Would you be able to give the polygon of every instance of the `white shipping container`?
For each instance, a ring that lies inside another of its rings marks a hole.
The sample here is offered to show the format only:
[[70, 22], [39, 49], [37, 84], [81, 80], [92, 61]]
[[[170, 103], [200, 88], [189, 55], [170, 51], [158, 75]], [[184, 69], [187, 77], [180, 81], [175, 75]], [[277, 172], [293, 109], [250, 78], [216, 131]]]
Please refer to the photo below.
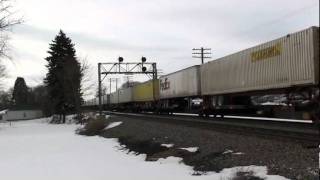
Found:
[[118, 104], [119, 102], [119, 98], [118, 94], [119, 96], [118, 91], [111, 93], [110, 96], [110, 103], [113, 104]]
[[187, 97], [196, 96], [200, 95], [200, 67], [201, 66], [197, 65], [166, 75], [160, 77], [160, 99], [164, 99], [182, 97]]
[[99, 98], [97, 96], [94, 100], [94, 105], [99, 105]]
[[201, 66], [201, 87], [203, 95], [213, 95], [251, 91], [262, 90], [285, 88], [294, 86], [315, 85], [319, 84], [319, 27], [312, 27], [305, 30], [291, 34], [281, 38], [253, 47], [242, 51], [207, 63]]
[[134, 88], [130, 87], [125, 89], [121, 89], [117, 90], [119, 91], [119, 103], [125, 103], [132, 102], [133, 100], [133, 89]]
[[104, 95], [103, 98], [102, 103], [105, 104], [109, 104], [110, 102], [110, 96], [108, 95]]

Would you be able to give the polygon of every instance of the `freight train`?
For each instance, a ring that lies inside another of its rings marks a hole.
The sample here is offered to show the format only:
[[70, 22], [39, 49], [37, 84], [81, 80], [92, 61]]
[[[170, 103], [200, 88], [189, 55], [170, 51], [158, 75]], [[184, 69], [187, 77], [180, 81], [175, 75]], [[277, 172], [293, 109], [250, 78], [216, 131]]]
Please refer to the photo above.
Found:
[[[241, 114], [261, 116], [310, 119], [319, 120], [320, 105], [319, 88], [319, 71], [320, 67], [319, 58], [319, 27], [310, 27], [310, 28], [294, 33], [285, 36], [271, 41], [203, 64], [190, 67], [160, 77], [159, 79], [147, 81], [130, 87], [119, 89], [115, 92], [102, 96], [103, 109], [123, 111], [169, 113], [177, 112], [196, 113], [202, 116], [218, 115], [223, 116], [227, 114]], [[97, 98], [84, 102], [85, 107], [97, 107], [99, 100]]]

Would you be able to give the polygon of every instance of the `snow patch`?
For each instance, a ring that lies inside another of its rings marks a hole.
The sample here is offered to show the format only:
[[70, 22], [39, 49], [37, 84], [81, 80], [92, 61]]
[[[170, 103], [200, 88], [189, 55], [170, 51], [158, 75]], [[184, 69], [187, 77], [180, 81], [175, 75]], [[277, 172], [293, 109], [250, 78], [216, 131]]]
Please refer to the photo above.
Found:
[[[255, 176], [264, 177], [268, 180], [288, 180], [285, 178], [274, 175], [267, 175], [267, 168], [258, 166], [238, 167], [226, 169], [219, 173], [211, 172], [206, 173], [200, 176], [191, 176], [194, 172], [192, 167], [186, 165], [181, 162], [182, 158], [170, 157], [153, 162], [145, 162], [146, 154], [137, 155], [133, 153], [128, 154], [118, 149], [119, 143], [117, 139], [108, 139], [97, 136], [90, 137], [77, 135], [73, 132], [80, 126], [73, 124], [47, 124], [48, 118], [34, 120], [14, 122], [12, 126], [6, 126], [10, 123], [2, 123], [7, 127], [0, 130], [0, 159], [1, 179], [10, 180], [30, 179], [35, 180], [45, 180], [67, 179], [88, 180], [92, 179], [97, 180], [113, 179], [120, 180], [128, 180], [132, 179], [147, 180], [179, 179], [190, 180], [221, 180], [225, 177], [234, 177], [238, 171], [253, 171]], [[190, 148], [180, 148], [186, 150], [193, 151], [198, 150], [197, 146]], [[114, 122], [112, 126], [121, 124], [121, 122]]]
[[170, 148], [174, 146], [174, 144], [161, 144], [161, 146], [165, 147]]
[[74, 119], [76, 115], [77, 114], [73, 114], [71, 115], [67, 115], [66, 118], [66, 123], [71, 124], [71, 123], [75, 123], [75, 119]]
[[122, 124], [121, 120], [120, 122], [114, 122], [110, 123], [107, 127], [104, 128], [105, 130], [113, 128], [118, 126]]
[[231, 150], [227, 150], [225, 151], [221, 154], [226, 154], [233, 153], [233, 151]]
[[188, 148], [178, 148], [180, 149], [188, 151], [194, 153], [192, 152], [197, 152], [199, 148], [197, 147], [190, 147]]
[[2, 115], [7, 114], [5, 113], [9, 110], [7, 109], [5, 110], [0, 111], [0, 115]]
[[157, 162], [159, 162], [161, 164], [177, 164], [177, 162], [180, 163], [182, 162], [183, 158], [176, 157], [170, 156], [166, 158], [159, 158]]
[[238, 155], [242, 155], [245, 153], [241, 152], [235, 152], [232, 150], [228, 150], [227, 148], [227, 150], [222, 153], [223, 154], [227, 154]]
[[267, 175], [267, 167], [265, 166], [257, 166], [251, 165], [253, 166], [242, 166], [238, 167], [228, 168], [225, 169], [220, 172], [221, 176], [221, 179], [231, 179], [235, 177], [236, 177], [237, 172], [250, 172], [254, 173], [251, 175], [267, 180], [290, 180], [281, 176], [275, 175]]

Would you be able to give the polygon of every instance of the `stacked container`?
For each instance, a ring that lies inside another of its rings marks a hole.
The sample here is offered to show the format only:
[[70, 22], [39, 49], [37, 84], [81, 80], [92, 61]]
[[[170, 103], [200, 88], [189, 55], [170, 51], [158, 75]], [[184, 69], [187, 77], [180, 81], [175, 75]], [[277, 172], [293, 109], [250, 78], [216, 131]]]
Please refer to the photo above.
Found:
[[156, 80], [152, 80], [138, 84], [133, 87], [133, 101], [136, 102], [145, 102], [157, 100], [159, 99], [159, 81], [158, 79]]
[[132, 93], [133, 89], [132, 87], [128, 87], [130, 88], [120, 89], [118, 90], [119, 96], [119, 103], [125, 103], [132, 102], [133, 100], [133, 95]]
[[213, 95], [243, 92], [284, 88], [296, 86], [311, 86], [319, 84], [319, 27], [312, 27], [296, 33], [290, 34], [286, 36], [245, 50], [207, 63], [201, 66], [201, 85], [202, 95]]
[[186, 97], [199, 96], [200, 94], [200, 67], [201, 66], [197, 65], [166, 75], [160, 77], [160, 99], [168, 99], [173, 98]]

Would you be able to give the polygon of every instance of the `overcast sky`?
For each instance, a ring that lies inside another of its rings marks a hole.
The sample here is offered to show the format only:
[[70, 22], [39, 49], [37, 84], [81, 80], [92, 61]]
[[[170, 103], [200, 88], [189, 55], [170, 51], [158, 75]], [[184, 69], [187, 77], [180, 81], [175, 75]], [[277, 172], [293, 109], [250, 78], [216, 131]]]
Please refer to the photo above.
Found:
[[319, 0], [228, 0], [224, 1], [214, 0], [66, 0], [15, 0], [13, 4], [19, 15], [23, 16], [25, 21], [22, 25], [16, 26], [13, 30], [11, 41], [11, 54], [13, 58], [13, 62], [6, 62], [10, 76], [6, 82], [7, 87], [13, 86], [15, 78], [19, 76], [26, 78], [27, 85], [32, 86], [40, 84], [46, 73], [45, 59], [50, 42], [61, 28], [73, 40], [79, 58], [86, 58], [93, 68], [92, 79], [96, 81], [96, 68], [98, 62], [111, 62], [116, 60], [118, 56], [123, 56], [126, 61], [139, 61], [142, 56], [146, 56], [149, 61], [157, 62], [158, 67], [166, 74], [190, 66], [199, 64], [200, 60], [191, 58], [192, 49], [202, 46], [212, 48], [212, 60], [285, 35], [294, 32], [313, 26], [319, 26]]

